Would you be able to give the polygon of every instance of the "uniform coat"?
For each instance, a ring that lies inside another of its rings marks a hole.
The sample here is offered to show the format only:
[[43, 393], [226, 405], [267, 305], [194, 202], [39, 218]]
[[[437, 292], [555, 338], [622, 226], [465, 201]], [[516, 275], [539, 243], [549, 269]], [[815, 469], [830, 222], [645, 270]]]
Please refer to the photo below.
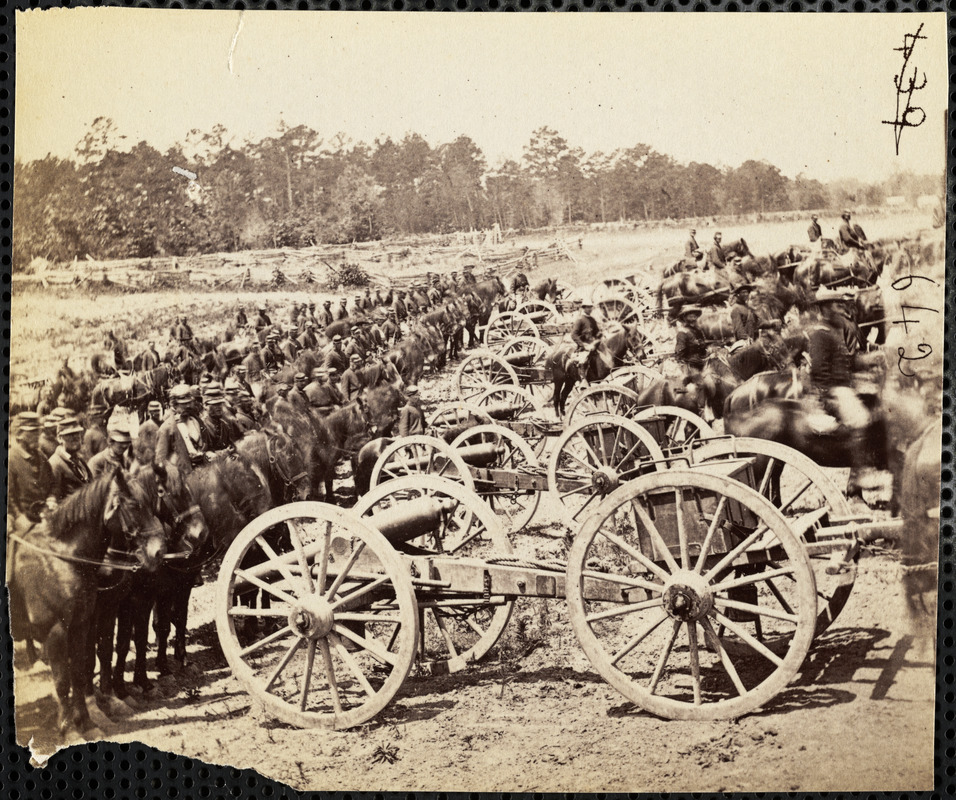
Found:
[[59, 502], [84, 485], [90, 482], [92, 478], [92, 473], [89, 467], [78, 453], [72, 456], [60, 445], [49, 460], [52, 476], [53, 495]]

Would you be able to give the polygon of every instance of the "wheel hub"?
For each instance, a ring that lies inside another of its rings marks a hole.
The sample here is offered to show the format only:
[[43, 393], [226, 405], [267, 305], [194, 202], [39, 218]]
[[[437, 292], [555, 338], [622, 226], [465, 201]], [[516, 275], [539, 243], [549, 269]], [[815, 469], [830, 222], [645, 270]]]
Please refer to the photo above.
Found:
[[683, 571], [674, 574], [664, 590], [663, 595], [663, 603], [665, 611], [674, 619], [687, 622], [701, 619], [707, 615], [713, 607], [713, 595], [709, 585], [703, 577], [695, 572]]
[[620, 484], [620, 476], [612, 467], [602, 466], [597, 469], [592, 475], [592, 485], [596, 492], [602, 494], [607, 494], [615, 490]]
[[300, 599], [290, 613], [288, 619], [288, 624], [295, 633], [303, 638], [314, 640], [326, 636], [332, 628], [334, 621], [334, 615], [331, 605], [321, 597], [311, 596]]

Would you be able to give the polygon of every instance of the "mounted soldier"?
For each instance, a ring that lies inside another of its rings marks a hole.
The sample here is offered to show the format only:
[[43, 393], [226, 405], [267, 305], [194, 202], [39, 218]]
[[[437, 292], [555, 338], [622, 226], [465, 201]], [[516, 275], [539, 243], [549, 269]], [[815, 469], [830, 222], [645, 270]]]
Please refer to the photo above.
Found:
[[347, 403], [358, 398], [365, 386], [364, 379], [362, 372], [364, 361], [358, 354], [354, 353], [349, 357], [349, 366], [342, 376], [341, 381], [341, 391]]
[[725, 269], [727, 265], [724, 250], [721, 244], [722, 240], [722, 232], [715, 232], [713, 243], [707, 254], [710, 265], [715, 269]]
[[405, 391], [407, 398], [405, 405], [399, 410], [398, 435], [402, 437], [417, 435], [424, 435], [426, 427], [421, 398], [418, 393], [418, 385], [412, 385], [407, 387]]
[[758, 339], [759, 320], [748, 304], [750, 293], [753, 288], [753, 284], [741, 284], [734, 289], [732, 293], [733, 303], [730, 309], [730, 315], [734, 341], [748, 343]]
[[200, 418], [203, 431], [205, 450], [207, 457], [215, 457], [223, 455], [234, 450], [234, 445], [243, 435], [237, 423], [230, 416], [226, 414], [227, 400], [221, 385], [216, 382], [208, 385], [203, 395], [204, 410]]
[[109, 446], [89, 460], [88, 466], [93, 479], [109, 474], [118, 469], [129, 470], [131, 463], [129, 452], [132, 443], [132, 439], [128, 430], [120, 428], [114, 428], [109, 433]]
[[343, 349], [343, 339], [340, 334], [336, 334], [333, 338], [329, 349], [326, 355], [325, 366], [330, 370], [334, 368], [341, 374], [349, 367], [349, 360]]
[[[40, 522], [43, 513], [56, 507], [53, 476], [49, 462], [39, 451], [40, 420], [36, 412], [23, 412], [15, 418], [15, 440], [10, 449], [8, 475], [8, 531], [23, 535]], [[11, 564], [9, 548], [7, 564]]]
[[808, 228], [808, 237], [810, 242], [814, 243], [821, 239], [822, 235], [822, 229], [818, 221], [818, 215], [812, 213], [811, 218], [811, 223]]
[[268, 314], [264, 303], [257, 305], [257, 315], [253, 323], [254, 329], [258, 332], [265, 328], [271, 327], [272, 323], [271, 319]]
[[88, 426], [83, 438], [82, 455], [87, 462], [95, 455], [107, 447], [106, 419], [109, 410], [106, 405], [99, 402], [94, 402], [89, 407], [87, 413]]
[[695, 252], [699, 252], [699, 246], [696, 240], [696, 228], [690, 228], [687, 241], [685, 242], [684, 253], [685, 257], [693, 259]]
[[675, 360], [683, 366], [687, 377], [693, 377], [703, 369], [706, 352], [706, 343], [703, 335], [697, 323], [702, 313], [701, 307], [693, 304], [689, 304], [682, 307], [677, 316], [677, 332], [675, 342]]
[[173, 414], [161, 426], [157, 435], [155, 461], [162, 466], [171, 465], [177, 468], [184, 476], [190, 474], [194, 467], [207, 463], [205, 452], [205, 438], [202, 424], [196, 413], [193, 394], [189, 386], [181, 384], [172, 388], [169, 396]]
[[575, 361], [582, 369], [591, 353], [599, 345], [601, 338], [601, 331], [598, 323], [591, 313], [593, 306], [592, 301], [584, 301], [581, 306], [581, 312], [575, 320], [570, 333], [571, 339], [577, 346], [577, 352], [581, 354], [575, 357]]
[[309, 406], [323, 418], [327, 416], [337, 408], [342, 406], [344, 402], [342, 395], [334, 385], [329, 382], [329, 370], [322, 367], [317, 367], [312, 370], [312, 381], [305, 386], [304, 391]]
[[334, 320], [331, 308], [332, 301], [327, 299], [323, 302], [323, 306], [316, 314], [316, 320], [319, 328], [323, 330], [329, 326]]
[[88, 465], [80, 454], [84, 429], [76, 417], [70, 416], [60, 420], [57, 432], [59, 445], [49, 461], [52, 476], [53, 496], [59, 502], [92, 480], [92, 473]]

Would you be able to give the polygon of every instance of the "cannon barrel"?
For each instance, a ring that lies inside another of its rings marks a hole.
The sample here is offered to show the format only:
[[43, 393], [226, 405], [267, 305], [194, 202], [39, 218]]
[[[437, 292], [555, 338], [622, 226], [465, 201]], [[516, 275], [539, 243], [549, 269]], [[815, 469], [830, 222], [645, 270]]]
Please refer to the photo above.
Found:
[[525, 367], [530, 366], [533, 362], [535, 357], [533, 353], [519, 351], [503, 356], [504, 360], [512, 366], [519, 367]]
[[438, 529], [441, 524], [442, 516], [455, 508], [456, 502], [450, 499], [440, 500], [432, 497], [414, 499], [370, 515], [369, 521], [392, 543], [397, 543], [418, 537]]
[[486, 466], [495, 462], [495, 460], [505, 452], [504, 448], [492, 442], [471, 445], [457, 448], [456, 451], [468, 465], [477, 467]]
[[494, 420], [502, 420], [509, 421], [515, 419], [523, 407], [512, 404], [501, 403], [485, 406], [482, 409]]

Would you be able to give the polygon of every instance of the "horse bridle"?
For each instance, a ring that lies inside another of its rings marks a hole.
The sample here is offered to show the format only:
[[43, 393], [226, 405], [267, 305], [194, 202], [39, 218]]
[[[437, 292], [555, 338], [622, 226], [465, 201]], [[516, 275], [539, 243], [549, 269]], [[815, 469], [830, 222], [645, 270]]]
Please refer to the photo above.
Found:
[[271, 435], [267, 437], [266, 444], [267, 455], [271, 467], [275, 470], [279, 477], [283, 482], [287, 490], [294, 489], [298, 482], [308, 477], [308, 470], [304, 470], [291, 477], [276, 455], [274, 449], [279, 436], [275, 435]]

